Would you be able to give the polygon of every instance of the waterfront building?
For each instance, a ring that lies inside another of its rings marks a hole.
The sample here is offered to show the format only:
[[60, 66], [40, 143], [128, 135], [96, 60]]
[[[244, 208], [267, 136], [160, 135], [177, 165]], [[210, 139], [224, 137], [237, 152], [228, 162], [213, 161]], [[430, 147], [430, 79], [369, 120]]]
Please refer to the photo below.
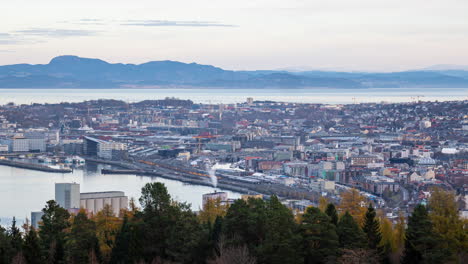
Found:
[[80, 185], [77, 183], [56, 183], [55, 186], [55, 201], [62, 207], [66, 209], [79, 208], [80, 208]]
[[85, 137], [84, 140], [83, 151], [85, 155], [92, 156], [97, 156], [97, 157], [110, 160], [113, 156], [113, 152], [123, 151], [127, 150], [127, 144], [111, 141], [107, 141], [90, 137]]
[[214, 191], [216, 192], [204, 194], [202, 197], [203, 201], [203, 207], [207, 202], [207, 201], [211, 200], [215, 200], [220, 199], [221, 202], [224, 203], [228, 202], [228, 194], [225, 192], [218, 192]]
[[6, 144], [0, 144], [0, 152], [8, 152], [9, 150], [9, 146]]
[[115, 216], [119, 216], [121, 209], [127, 209], [128, 205], [128, 198], [124, 192], [118, 191], [109, 191], [105, 192], [96, 192], [80, 193], [80, 208], [84, 209], [89, 213], [95, 214], [102, 210], [107, 204], [111, 208]]
[[30, 150], [29, 147], [29, 140], [26, 138], [22, 136], [16, 136], [12, 138], [11, 143], [11, 148], [12, 152], [27, 152]]
[[29, 145], [29, 151], [41, 152], [45, 152], [46, 150], [46, 137], [45, 133], [41, 132], [28, 132], [24, 133], [24, 138], [27, 138]]

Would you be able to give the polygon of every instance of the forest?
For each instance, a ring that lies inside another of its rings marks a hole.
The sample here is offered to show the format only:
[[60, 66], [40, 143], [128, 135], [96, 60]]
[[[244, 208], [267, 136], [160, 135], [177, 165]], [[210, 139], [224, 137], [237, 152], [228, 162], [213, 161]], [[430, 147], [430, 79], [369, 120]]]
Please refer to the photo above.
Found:
[[459, 216], [454, 193], [434, 188], [427, 205], [416, 205], [408, 217], [401, 214], [396, 218], [389, 219], [354, 189], [342, 193], [340, 204], [329, 203], [326, 198], [321, 198], [318, 207], [310, 207], [303, 213], [294, 211], [283, 205], [275, 195], [266, 199], [239, 199], [229, 206], [218, 200], [209, 200], [199, 212], [192, 212], [189, 204], [173, 200], [162, 182], [147, 183], [142, 189], [138, 207], [133, 199], [128, 208], [116, 216], [108, 206], [94, 216], [81, 209], [75, 216], [50, 199], [42, 210], [44, 214], [37, 230], [27, 223], [20, 227], [14, 219], [9, 227], [0, 227], [0, 263], [56, 264], [67, 263], [77, 264], [86, 263], [138, 264], [143, 263], [162, 264], [173, 263], [244, 264], [325, 263], [461, 263], [467, 260], [468, 244], [467, 221]]

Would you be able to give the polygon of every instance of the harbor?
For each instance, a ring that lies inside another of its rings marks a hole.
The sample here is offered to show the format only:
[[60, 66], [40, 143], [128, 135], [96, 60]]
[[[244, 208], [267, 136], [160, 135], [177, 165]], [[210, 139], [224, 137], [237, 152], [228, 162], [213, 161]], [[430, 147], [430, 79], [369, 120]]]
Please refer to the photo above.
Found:
[[72, 170], [74, 169], [61, 167], [57, 168], [44, 165], [32, 163], [15, 161], [6, 159], [0, 159], [0, 165], [8, 166], [18, 168], [33, 170], [46, 172], [59, 173], [70, 173], [74, 171]]

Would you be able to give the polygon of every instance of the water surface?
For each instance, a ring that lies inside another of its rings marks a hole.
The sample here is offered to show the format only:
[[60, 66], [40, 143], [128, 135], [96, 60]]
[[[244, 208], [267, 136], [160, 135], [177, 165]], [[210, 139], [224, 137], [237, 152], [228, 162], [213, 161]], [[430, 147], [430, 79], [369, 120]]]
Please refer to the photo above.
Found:
[[[54, 199], [54, 184], [61, 182], [75, 182], [80, 183], [81, 192], [114, 191], [124, 191], [129, 198], [133, 197], [138, 200], [140, 196], [141, 190], [145, 183], [157, 181], [164, 183], [172, 197], [179, 201], [185, 201], [192, 204], [192, 210], [197, 210], [201, 207], [202, 199], [202, 195], [214, 191], [213, 187], [186, 184], [178, 181], [155, 177], [128, 175], [101, 175], [100, 170], [108, 165], [100, 165], [93, 163], [87, 163], [82, 169], [78, 169], [71, 173], [52, 173], [22, 169], [5, 166], [0, 166], [0, 218], [4, 220], [0, 223], [3, 225], [7, 224], [14, 215], [19, 219], [30, 218], [30, 211], [40, 211], [44, 206], [47, 200]], [[239, 198], [241, 194], [229, 191], [227, 191], [230, 198]]]

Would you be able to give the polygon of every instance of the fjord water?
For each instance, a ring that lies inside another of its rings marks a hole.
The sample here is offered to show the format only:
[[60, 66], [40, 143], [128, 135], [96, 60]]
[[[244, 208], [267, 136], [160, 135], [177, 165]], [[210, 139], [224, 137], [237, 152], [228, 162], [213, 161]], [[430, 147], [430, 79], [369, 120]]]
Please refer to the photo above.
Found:
[[437, 101], [464, 100], [468, 98], [468, 88], [389, 88], [355, 89], [332, 89], [328, 88], [318, 89], [215, 89], [167, 89], [0, 89], [0, 105], [12, 102], [16, 104], [46, 103], [77, 102], [86, 100], [107, 99], [114, 99], [132, 102], [154, 99], [163, 99], [167, 97], [175, 97], [181, 99], [190, 99], [197, 103], [233, 103], [244, 102], [247, 97], [252, 97], [256, 100], [266, 100], [286, 102], [342, 104], [354, 103], [379, 102], [385, 101], [391, 103], [414, 101], [418, 98], [425, 101]]
[[[0, 212], [1, 225], [10, 224], [11, 218], [14, 216], [21, 221], [26, 218], [30, 218], [30, 211], [40, 211], [44, 206], [47, 200], [54, 199], [54, 184], [61, 182], [76, 182], [80, 184], [81, 192], [114, 191], [124, 191], [129, 198], [133, 197], [138, 201], [141, 192], [141, 188], [147, 183], [156, 181], [164, 183], [172, 197], [176, 200], [190, 203], [193, 210], [199, 210], [202, 203], [202, 195], [206, 193], [213, 192], [214, 188], [207, 186], [185, 184], [181, 182], [157, 177], [140, 176], [132, 175], [104, 175], [100, 173], [101, 169], [109, 166], [92, 163], [88, 163], [80, 169], [75, 169], [73, 173], [52, 173], [22, 169], [4, 166], [0, 166], [0, 208], [3, 208]], [[241, 194], [229, 191], [227, 191], [230, 198], [239, 198]], [[207, 182], [211, 181], [207, 177]]]

